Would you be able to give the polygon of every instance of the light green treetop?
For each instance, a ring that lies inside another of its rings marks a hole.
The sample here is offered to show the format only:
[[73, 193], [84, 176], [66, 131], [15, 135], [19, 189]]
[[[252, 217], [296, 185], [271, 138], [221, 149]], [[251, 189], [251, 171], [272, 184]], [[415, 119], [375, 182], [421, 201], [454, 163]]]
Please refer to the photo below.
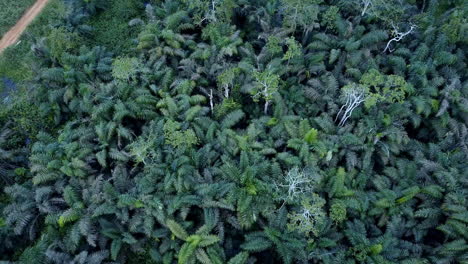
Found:
[[278, 92], [280, 78], [279, 75], [273, 73], [269, 70], [261, 72], [255, 71], [253, 74], [256, 84], [254, 88], [251, 93], [253, 98], [257, 103], [261, 99], [265, 99], [264, 111], [265, 115], [267, 113], [269, 104], [272, 100], [274, 93]]

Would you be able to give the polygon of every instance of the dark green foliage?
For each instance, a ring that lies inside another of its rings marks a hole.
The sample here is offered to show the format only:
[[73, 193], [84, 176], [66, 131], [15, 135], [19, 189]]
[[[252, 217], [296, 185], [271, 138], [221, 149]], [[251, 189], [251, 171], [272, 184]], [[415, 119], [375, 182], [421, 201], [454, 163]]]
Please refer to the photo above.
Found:
[[[466, 52], [456, 32], [467, 26], [460, 14], [467, 6], [461, 1], [429, 1], [422, 6], [414, 1], [391, 1], [364, 14], [346, 1], [295, 0], [273, 1], [200, 1], [166, 0], [144, 5], [139, 1], [118, 1], [111, 8], [101, 1], [68, 1], [73, 8], [44, 41], [36, 41], [32, 51], [37, 57], [30, 91], [33, 96], [0, 118], [7, 126], [0, 135], [0, 168], [7, 179], [0, 203], [0, 231], [2, 260], [30, 263], [445, 263], [467, 263], [467, 161], [468, 157]], [[390, 25], [412, 16], [418, 24], [416, 33], [395, 43], [393, 52], [382, 52], [392, 35]], [[26, 147], [17, 140], [7, 144], [13, 130], [21, 130], [34, 141], [32, 147]], [[21, 111], [35, 111], [46, 122], [28, 124]], [[65, 39], [82, 39], [97, 45], [63, 45]], [[89, 24], [99, 31], [109, 26], [109, 34], [94, 35]], [[129, 25], [114, 22], [119, 14], [130, 21]], [[345, 122], [338, 122], [340, 116], [346, 116]], [[388, 4], [395, 9], [387, 14]]]
[[128, 54], [134, 49], [133, 40], [139, 32], [133, 28], [128, 26], [128, 22], [131, 20], [142, 16], [144, 9], [143, 1], [139, 0], [109, 0], [107, 1], [102, 1], [104, 10], [91, 18], [89, 24], [93, 29], [91, 37], [87, 39], [90, 45], [100, 45], [105, 46], [117, 53], [122, 54]]

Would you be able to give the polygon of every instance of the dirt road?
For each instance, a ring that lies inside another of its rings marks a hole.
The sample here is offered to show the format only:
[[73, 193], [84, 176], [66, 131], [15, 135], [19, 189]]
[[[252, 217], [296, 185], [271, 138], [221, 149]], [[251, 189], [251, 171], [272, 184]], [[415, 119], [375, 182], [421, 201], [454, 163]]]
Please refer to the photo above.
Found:
[[27, 27], [42, 10], [46, 5], [49, 0], [37, 0], [35, 4], [28, 9], [21, 18], [3, 37], [0, 41], [0, 53], [5, 49], [11, 45], [15, 44], [21, 35]]

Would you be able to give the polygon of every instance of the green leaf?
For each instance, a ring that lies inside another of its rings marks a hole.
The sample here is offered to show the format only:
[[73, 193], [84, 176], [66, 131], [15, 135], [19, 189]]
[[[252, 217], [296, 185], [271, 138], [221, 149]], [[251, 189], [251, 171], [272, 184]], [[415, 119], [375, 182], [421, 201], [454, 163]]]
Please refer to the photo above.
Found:
[[404, 196], [403, 196], [395, 201], [399, 204], [409, 201], [411, 199], [420, 192], [420, 188], [418, 186], [414, 186], [414, 187], [409, 188], [403, 191]]
[[371, 254], [372, 255], [376, 255], [380, 254], [380, 253], [383, 249], [383, 248], [382, 244], [376, 244], [372, 246], [369, 249], [369, 250]]
[[124, 239], [123, 237], [122, 241], [128, 244], [136, 244], [138, 241], [129, 233], [124, 233], [123, 235]]
[[190, 257], [192, 257], [195, 251], [197, 246], [191, 243], [184, 243], [181, 248], [178, 255], [178, 262], [179, 264], [183, 264], [187, 263]]
[[249, 255], [247, 252], [243, 251], [242, 251], [235, 256], [231, 258], [228, 262], [228, 264], [245, 264], [247, 262]]
[[199, 244], [200, 247], [205, 247], [216, 243], [220, 241], [220, 238], [218, 236], [212, 235], [205, 235], [204, 237], [203, 235]]
[[122, 245], [122, 241], [119, 239], [117, 240], [113, 240], [111, 244], [111, 257], [114, 262], [117, 258], [117, 257]]
[[344, 184], [345, 180], [346, 172], [343, 167], [339, 167], [337, 171], [335, 176], [332, 179], [332, 183], [331, 187], [330, 194], [332, 197], [336, 197], [341, 196], [343, 192], [345, 189]]
[[241, 248], [250, 252], [258, 252], [263, 251], [271, 247], [272, 245], [272, 243], [268, 240], [264, 238], [258, 237], [259, 238], [255, 238], [246, 242], [241, 245]]
[[214, 264], [213, 260], [212, 262], [209, 256], [204, 249], [200, 248], [199, 247], [196, 251], [196, 256], [198, 261], [203, 264]]
[[79, 213], [75, 210], [71, 208], [69, 209], [68, 209], [64, 212], [62, 214], [57, 221], [60, 227], [64, 227], [66, 223], [77, 221], [75, 220], [79, 219]]
[[167, 226], [176, 237], [182, 240], [186, 241], [188, 237], [188, 234], [183, 227], [173, 220], [167, 220], [166, 224]]
[[329, 60], [329, 64], [333, 64], [337, 59], [339, 56], [341, 52], [341, 50], [337, 49], [332, 49], [330, 52]]
[[239, 109], [236, 110], [226, 115], [223, 120], [221, 124], [222, 128], [231, 128], [241, 120], [243, 119], [245, 115], [243, 111]]
[[318, 130], [314, 128], [313, 128], [309, 130], [304, 137], [304, 139], [307, 143], [312, 144], [317, 142], [318, 132]]

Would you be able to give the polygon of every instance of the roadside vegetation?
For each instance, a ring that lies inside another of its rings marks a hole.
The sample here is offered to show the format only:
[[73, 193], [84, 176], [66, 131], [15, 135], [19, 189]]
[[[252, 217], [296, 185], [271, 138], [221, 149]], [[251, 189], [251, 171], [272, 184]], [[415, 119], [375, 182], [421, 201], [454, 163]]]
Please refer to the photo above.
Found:
[[[0, 95], [8, 87], [4, 87], [12, 82], [15, 83], [15, 89], [21, 89], [25, 87], [25, 84], [33, 78], [34, 56], [31, 50], [31, 45], [42, 36], [48, 36], [53, 26], [63, 19], [65, 12], [65, 7], [62, 0], [51, 0], [38, 17], [31, 23], [15, 45], [9, 47], [0, 54]], [[12, 80], [6, 82], [5, 79]]]
[[251, 264], [256, 263], [431, 264], [468, 263], [468, 198], [468, 87], [467, 62], [468, 2], [459, 0], [158, 0], [53, 0], [22, 37], [20, 43], [0, 54], [0, 74], [6, 96], [0, 106], [0, 260], [24, 264], [105, 263]]
[[0, 0], [0, 38], [14, 25], [15, 25], [18, 20], [23, 14], [36, 0], [13, 0], [15, 1], [7, 0]]

